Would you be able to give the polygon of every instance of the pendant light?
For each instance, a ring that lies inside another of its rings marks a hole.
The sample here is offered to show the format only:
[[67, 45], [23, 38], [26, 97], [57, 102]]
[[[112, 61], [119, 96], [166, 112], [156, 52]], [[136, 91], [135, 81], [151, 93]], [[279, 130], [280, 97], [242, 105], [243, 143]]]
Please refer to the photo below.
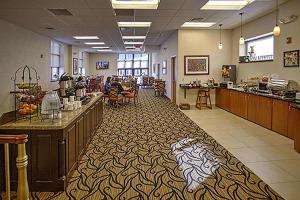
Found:
[[280, 34], [280, 27], [278, 25], [278, 0], [276, 2], [276, 24], [273, 30], [274, 37], [275, 36], [279, 36]]
[[220, 35], [219, 40], [219, 44], [218, 48], [221, 50], [223, 47], [222, 41], [221, 38], [221, 30], [222, 24], [219, 24], [219, 31]]
[[242, 17], [243, 13], [239, 13], [241, 17], [241, 33], [239, 41], [239, 44], [242, 45], [246, 42], [245, 41], [243, 37], [242, 30]]

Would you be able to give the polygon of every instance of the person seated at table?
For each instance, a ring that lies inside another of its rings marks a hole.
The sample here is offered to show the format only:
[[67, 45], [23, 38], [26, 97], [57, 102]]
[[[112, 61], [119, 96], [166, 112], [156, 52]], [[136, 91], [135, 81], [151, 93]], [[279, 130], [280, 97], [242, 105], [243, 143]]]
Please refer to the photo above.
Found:
[[119, 87], [118, 88], [118, 94], [119, 94], [123, 93], [121, 92], [124, 91], [123, 87], [122, 86], [118, 81], [118, 79], [119, 78], [115, 77], [112, 82], [111, 86]]
[[111, 77], [107, 77], [107, 79], [104, 85], [104, 92], [102, 93], [107, 94], [109, 93], [109, 88], [111, 85]]

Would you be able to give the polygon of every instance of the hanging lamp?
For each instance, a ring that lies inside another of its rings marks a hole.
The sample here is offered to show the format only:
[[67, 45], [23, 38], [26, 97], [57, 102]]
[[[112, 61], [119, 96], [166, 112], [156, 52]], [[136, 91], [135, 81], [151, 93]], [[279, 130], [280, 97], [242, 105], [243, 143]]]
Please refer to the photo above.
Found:
[[242, 17], [243, 13], [241, 13], [243, 12], [239, 13], [241, 17], [241, 36], [240, 34], [239, 44], [242, 45], [246, 42], [245, 41], [243, 37], [242, 30]]
[[218, 47], [220, 50], [224, 47], [223, 46], [221, 38], [221, 30], [222, 24], [219, 24], [219, 35], [220, 33], [219, 39], [219, 43]]
[[273, 30], [274, 37], [275, 36], [279, 36], [280, 34], [280, 27], [278, 25], [278, 0], [276, 2], [276, 24]]

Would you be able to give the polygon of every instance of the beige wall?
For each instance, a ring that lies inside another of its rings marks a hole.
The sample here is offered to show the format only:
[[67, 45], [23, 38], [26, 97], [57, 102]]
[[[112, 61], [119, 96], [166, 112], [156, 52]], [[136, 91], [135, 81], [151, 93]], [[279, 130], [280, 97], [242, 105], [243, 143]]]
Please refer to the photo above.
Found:
[[[219, 30], [179, 30], [178, 33], [178, 83], [188, 83], [191, 81], [201, 80], [201, 82], [206, 82], [210, 78], [214, 78], [216, 82], [222, 81], [221, 73], [221, 69], [222, 65], [227, 64], [231, 64], [231, 30], [223, 30], [222, 35], [223, 49], [221, 50], [218, 49], [219, 39]], [[184, 55], [209, 55], [210, 62], [209, 67], [209, 75], [184, 75]], [[184, 93], [183, 89], [178, 89], [177, 104], [182, 103], [189, 103], [194, 106], [196, 101], [196, 96], [197, 90], [187, 90], [187, 99], [184, 99]], [[214, 104], [214, 92], [212, 92], [212, 100]]]
[[[177, 56], [178, 52], [178, 33], [177, 31], [171, 35], [161, 46], [161, 49], [159, 55], [156, 55], [155, 63], [153, 61], [152, 65], [155, 64], [160, 64], [160, 78], [166, 81], [166, 96], [170, 98], [172, 98], [171, 89], [171, 57], [176, 56]], [[162, 70], [163, 62], [165, 59], [167, 62], [167, 74], [165, 75], [162, 74]], [[177, 74], [177, 70], [175, 73]], [[177, 67], [177, 62], [176, 65]]]
[[[295, 80], [300, 84], [300, 67], [291, 67], [289, 68], [283, 67], [283, 51], [298, 50], [300, 49], [300, 19], [298, 19], [294, 22], [289, 24], [280, 24], [281, 30], [281, 34], [279, 37], [275, 37], [274, 44], [274, 61], [270, 62], [238, 64], [239, 51], [239, 44], [238, 43], [240, 35], [240, 28], [233, 29], [232, 40], [232, 62], [238, 65], [238, 82], [242, 79], [245, 80], [250, 77], [277, 74], [282, 78], [288, 79]], [[243, 27], [244, 38], [249, 38], [266, 33], [272, 32], [275, 24], [275, 13], [272, 13], [249, 23], [244, 26]], [[283, 4], [279, 8], [279, 18], [284, 18], [289, 16], [293, 14], [300, 16], [300, 7], [299, 0], [291, 0]], [[286, 44], [286, 37], [292, 37], [292, 44]]]
[[[86, 75], [101, 75], [105, 77], [104, 81], [108, 76], [117, 75], [117, 64], [118, 54], [113, 54], [91, 53], [89, 57], [89, 74]], [[106, 69], [96, 70], [96, 61], [109, 61], [109, 69]]]
[[[57, 88], [58, 84], [56, 82], [52, 83], [50, 81], [50, 47], [51, 39], [22, 28], [2, 20], [0, 20], [0, 66], [1, 70], [0, 77], [1, 81], [0, 88], [0, 114], [14, 110], [13, 95], [9, 94], [10, 91], [13, 90], [13, 81], [11, 81], [11, 78], [17, 69], [22, 66], [26, 65], [34, 67], [37, 71], [40, 78], [39, 82], [44, 90], [48, 90]], [[43, 58], [40, 56], [43, 55]]]

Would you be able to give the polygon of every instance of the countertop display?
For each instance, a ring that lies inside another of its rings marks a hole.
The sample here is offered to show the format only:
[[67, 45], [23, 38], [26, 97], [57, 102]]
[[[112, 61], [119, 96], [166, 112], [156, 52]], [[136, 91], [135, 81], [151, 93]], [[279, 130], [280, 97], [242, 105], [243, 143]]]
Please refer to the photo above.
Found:
[[[34, 117], [31, 121], [27, 120], [19, 120], [15, 122], [10, 122], [0, 126], [1, 134], [24, 134], [28, 135], [28, 141], [26, 144], [26, 152], [28, 156], [28, 182], [30, 191], [43, 191], [48, 192], [63, 191], [67, 185], [68, 181], [74, 171], [78, 166], [78, 162], [83, 154], [88, 144], [95, 134], [98, 127], [101, 126], [103, 119], [103, 99], [101, 94], [91, 98], [90, 102], [78, 109], [73, 111], [62, 111], [62, 119], [47, 119], [43, 121]], [[17, 172], [15, 160], [18, 150], [16, 145], [10, 145], [11, 164], [10, 165], [12, 189], [16, 188], [17, 178]], [[5, 189], [4, 170], [4, 156], [0, 156], [0, 191]], [[4, 154], [3, 149], [0, 148], [0, 155]]]
[[42, 120], [38, 118], [37, 117], [33, 118], [31, 122], [30, 121], [25, 119], [16, 121], [17, 122], [10, 122], [0, 126], [0, 130], [16, 129], [29, 130], [45, 130], [62, 129], [66, 128], [69, 124], [77, 118], [83, 113], [93, 104], [97, 101], [102, 98], [102, 94], [100, 95], [92, 98], [90, 102], [87, 104], [82, 106], [81, 108], [74, 111], [62, 111], [62, 118], [60, 119], [54, 119], [52, 122], [52, 119], [46, 119]]

